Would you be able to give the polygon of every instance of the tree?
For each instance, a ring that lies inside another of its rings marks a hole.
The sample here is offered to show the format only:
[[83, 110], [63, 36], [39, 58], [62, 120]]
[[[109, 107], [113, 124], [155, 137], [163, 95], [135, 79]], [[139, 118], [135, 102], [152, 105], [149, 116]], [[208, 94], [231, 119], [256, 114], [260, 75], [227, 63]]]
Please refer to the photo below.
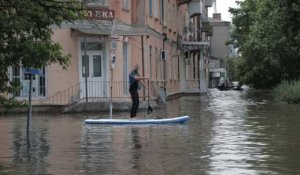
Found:
[[[14, 88], [8, 78], [7, 71], [9, 66], [16, 66], [22, 64], [23, 67], [32, 67], [39, 68], [54, 63], [58, 63], [66, 68], [69, 62], [70, 55], [66, 54], [63, 54], [61, 46], [51, 40], [51, 25], [59, 25], [65, 21], [73, 21], [80, 18], [82, 15], [82, 3], [77, 0], [2, 0], [0, 3], [0, 94], [6, 93], [10, 92]], [[2, 98], [0, 104], [4, 103]]]
[[230, 12], [234, 15], [233, 19], [234, 29], [231, 43], [237, 47], [241, 57], [237, 57], [240, 59], [238, 68], [239, 70], [239, 79], [244, 83], [252, 85], [257, 88], [271, 88], [278, 84], [283, 80], [300, 79], [300, 52], [299, 48], [300, 44], [300, 6], [299, 1], [295, 0], [276, 1], [268, 0], [245, 0], [239, 4], [241, 5], [239, 9], [231, 9]]

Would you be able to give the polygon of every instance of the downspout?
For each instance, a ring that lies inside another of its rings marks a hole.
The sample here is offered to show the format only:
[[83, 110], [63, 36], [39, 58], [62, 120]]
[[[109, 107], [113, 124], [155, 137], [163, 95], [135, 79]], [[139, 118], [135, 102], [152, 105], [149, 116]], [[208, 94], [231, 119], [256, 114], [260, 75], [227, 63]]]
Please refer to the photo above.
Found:
[[[142, 77], [145, 77], [145, 66], [144, 61], [145, 63], [144, 58], [144, 38], [142, 34], [141, 36], [141, 40], [142, 54]], [[144, 87], [143, 89], [143, 95], [144, 101], [146, 99], [145, 94], [146, 94], [145, 89]]]
[[145, 77], [145, 72], [144, 57], [144, 39], [142, 34], [141, 37], [141, 43], [142, 51], [141, 49], [142, 53], [142, 76]]
[[[166, 90], [166, 80], [167, 82], [166, 78], [167, 72], [166, 67], [167, 69], [166, 63], [166, 59], [163, 60], [164, 72], [164, 87]], [[167, 39], [167, 34], [164, 33], [163, 36], [164, 36], [163, 43], [163, 50], [165, 50], [165, 42]], [[166, 54], [165, 52], [165, 56], [166, 58]]]
[[[163, 46], [162, 50], [165, 50], [165, 42], [167, 39], [167, 35], [168, 34], [164, 33], [164, 19], [165, 21], [164, 16], [164, 12], [165, 14], [164, 7], [165, 9], [164, 2], [165, 4], [164, 0], [163, 0], [161, 4], [162, 8], [161, 6], [162, 10], [161, 8], [162, 15], [161, 13], [162, 17], [161, 15], [162, 23], [162, 28], [163, 38], [164, 36], [163, 41]], [[166, 89], [166, 63], [164, 62], [166, 62], [164, 59], [163, 63], [164, 71], [163, 75], [164, 73], [164, 89]]]

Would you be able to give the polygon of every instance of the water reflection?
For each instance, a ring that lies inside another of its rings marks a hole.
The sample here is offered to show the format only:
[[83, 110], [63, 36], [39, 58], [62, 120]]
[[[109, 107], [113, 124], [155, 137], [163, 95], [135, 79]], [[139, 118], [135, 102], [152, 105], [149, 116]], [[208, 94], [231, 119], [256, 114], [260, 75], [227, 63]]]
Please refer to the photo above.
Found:
[[112, 130], [112, 128], [108, 127], [102, 127], [92, 126], [90, 127], [86, 127], [83, 129], [80, 152], [80, 165], [81, 165], [80, 169], [81, 173], [88, 174], [105, 173], [103, 172], [111, 171], [111, 167], [114, 165], [114, 161], [112, 151], [112, 139], [113, 139], [111, 134]]
[[[13, 153], [11, 160], [13, 166], [10, 168], [9, 172], [19, 174], [23, 174], [23, 172], [30, 174], [45, 174], [47, 171], [47, 162], [45, 159], [49, 152], [49, 147], [47, 139], [47, 126], [40, 122], [39, 125], [34, 125], [30, 133], [31, 140], [27, 140], [26, 123], [24, 119], [16, 120], [12, 123], [11, 140], [11, 149]], [[28, 147], [28, 141], [30, 141], [30, 147]]]
[[[300, 174], [299, 162], [300, 158], [300, 108], [296, 105], [279, 104], [273, 101], [269, 92], [248, 90], [244, 91], [222, 91], [212, 90], [207, 96], [184, 97], [168, 102], [165, 109], [161, 109], [155, 112], [157, 116], [171, 117], [185, 115], [191, 116], [191, 120], [187, 124], [181, 125], [152, 125], [130, 126], [126, 125], [116, 126], [85, 125], [83, 121], [87, 116], [82, 114], [58, 115], [34, 115], [32, 120], [31, 147], [27, 148], [26, 137], [26, 116], [6, 116], [0, 117], [0, 174], [23, 174], [27, 175], [38, 174], [126, 174], [131, 175], [142, 174], [225, 174]], [[96, 117], [103, 118], [108, 116], [96, 114]], [[128, 114], [122, 113], [117, 114], [121, 116]]]
[[[186, 126], [177, 126], [173, 125], [169, 126], [154, 126], [144, 125], [142, 126], [86, 126], [85, 131], [84, 129], [81, 145], [81, 172], [89, 174], [95, 174], [99, 173], [106, 174], [168, 174], [169, 171], [173, 172], [174, 167], [175, 168], [187, 170], [184, 168], [169, 166], [176, 161], [183, 161], [181, 156], [185, 157], [185, 144], [181, 138], [176, 140], [182, 144], [174, 145], [174, 141], [179, 134], [186, 134]], [[183, 149], [178, 149], [180, 147]]]
[[246, 117], [251, 107], [261, 106], [268, 103], [268, 101], [264, 99], [263, 101], [252, 101], [252, 99], [248, 97], [244, 98], [246, 92], [234, 91], [228, 91], [224, 92], [216, 91], [210, 94], [211, 99], [207, 108], [207, 110], [212, 112], [215, 120], [212, 126], [212, 138], [210, 141], [210, 158], [211, 162], [209, 174], [250, 174], [271, 173], [268, 171], [266, 172], [262, 169], [256, 169], [251, 160], [257, 160], [264, 161], [263, 159], [267, 158], [267, 155], [261, 155], [262, 148], [268, 144], [256, 141], [254, 142], [249, 140], [252, 135], [256, 132], [250, 129], [246, 123], [247, 119]]
[[133, 164], [132, 168], [135, 169], [139, 169], [140, 167], [140, 163], [142, 155], [141, 151], [143, 147], [142, 146], [141, 140], [139, 139], [141, 139], [139, 135], [139, 131], [138, 128], [131, 128], [132, 146], [133, 144], [132, 149], [132, 161], [131, 163]]

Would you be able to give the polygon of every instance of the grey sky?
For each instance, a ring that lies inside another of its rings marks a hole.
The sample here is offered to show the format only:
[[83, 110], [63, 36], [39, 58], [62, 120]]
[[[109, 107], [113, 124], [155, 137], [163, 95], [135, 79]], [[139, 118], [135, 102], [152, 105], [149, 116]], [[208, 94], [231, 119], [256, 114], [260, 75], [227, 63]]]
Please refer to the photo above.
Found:
[[[237, 0], [216, 0], [217, 6], [217, 13], [221, 13], [222, 17], [222, 20], [227, 21], [231, 21], [231, 15], [228, 11], [230, 6], [231, 7], [238, 7], [238, 5], [234, 2]], [[209, 17], [212, 17], [212, 13], [214, 13], [214, 7], [210, 7], [209, 9], [208, 7], [208, 11]]]

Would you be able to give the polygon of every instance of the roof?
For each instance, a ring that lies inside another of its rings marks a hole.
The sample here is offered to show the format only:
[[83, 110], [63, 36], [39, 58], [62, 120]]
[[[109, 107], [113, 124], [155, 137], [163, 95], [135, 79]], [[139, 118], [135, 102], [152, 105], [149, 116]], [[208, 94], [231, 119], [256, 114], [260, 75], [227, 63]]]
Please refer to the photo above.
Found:
[[210, 23], [215, 24], [221, 24], [228, 25], [232, 22], [217, 19], [213, 18], [211, 18], [209, 17], [208, 19]]

